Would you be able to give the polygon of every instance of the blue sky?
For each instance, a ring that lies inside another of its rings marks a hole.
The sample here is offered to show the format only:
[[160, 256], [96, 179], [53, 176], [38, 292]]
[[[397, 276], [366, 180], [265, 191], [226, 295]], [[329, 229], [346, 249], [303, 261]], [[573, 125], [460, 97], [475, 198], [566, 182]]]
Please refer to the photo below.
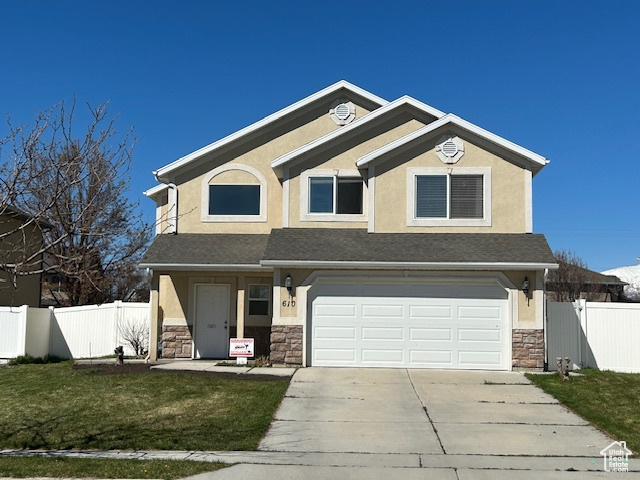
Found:
[[133, 125], [139, 138], [130, 188], [150, 219], [154, 205], [140, 193], [154, 184], [151, 171], [220, 138], [343, 78], [390, 101], [406, 93], [445, 112], [451, 112], [551, 159], [551, 163], [534, 179], [534, 231], [545, 234], [552, 248], [572, 249], [595, 271], [635, 263], [640, 251], [638, 178], [640, 157], [640, 123], [634, 115], [640, 110], [640, 39], [637, 26], [640, 19], [640, 2], [628, 1], [377, 1], [269, 2], [167, 1], [0, 1], [0, 115], [28, 122], [35, 112], [72, 97], [95, 104], [110, 100], [110, 112], [120, 114], [118, 125], [122, 131]]

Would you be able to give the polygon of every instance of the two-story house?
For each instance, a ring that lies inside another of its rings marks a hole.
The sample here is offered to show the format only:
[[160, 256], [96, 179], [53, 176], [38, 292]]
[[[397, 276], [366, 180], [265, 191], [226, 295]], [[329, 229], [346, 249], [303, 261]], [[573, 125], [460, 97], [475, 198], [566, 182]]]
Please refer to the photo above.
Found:
[[406, 96], [390, 102], [343, 80], [153, 172], [160, 184], [145, 193], [157, 203], [158, 234], [140, 265], [153, 270], [152, 303], [152, 358], [160, 354], [154, 347], [160, 342], [162, 358], [228, 358], [229, 337], [254, 337], [259, 354], [269, 354], [272, 362], [306, 366], [394, 367], [509, 370], [513, 367], [544, 367], [545, 272], [557, 264], [543, 235], [532, 234], [532, 178], [549, 162], [543, 157], [460, 118]]

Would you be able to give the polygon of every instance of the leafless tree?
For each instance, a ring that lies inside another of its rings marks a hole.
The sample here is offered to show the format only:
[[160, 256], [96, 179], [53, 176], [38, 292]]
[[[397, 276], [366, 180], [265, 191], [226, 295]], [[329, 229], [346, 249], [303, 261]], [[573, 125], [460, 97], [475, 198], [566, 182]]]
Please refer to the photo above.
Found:
[[149, 342], [149, 328], [148, 324], [144, 323], [124, 320], [119, 324], [118, 329], [119, 336], [134, 350], [136, 356], [144, 355], [148, 352]]
[[554, 299], [559, 302], [568, 301], [572, 302], [582, 298], [589, 300], [594, 299], [598, 294], [597, 284], [593, 282], [592, 272], [588, 270], [585, 262], [578, 256], [574, 252], [566, 250], [556, 250], [554, 255], [559, 265], [559, 269], [550, 271], [547, 283], [549, 292]]
[[64, 102], [38, 114], [32, 126], [16, 126], [8, 119], [7, 132], [0, 140], [0, 218], [11, 218], [6, 215], [15, 210], [22, 212], [22, 221], [10, 223], [0, 229], [0, 268], [14, 281], [20, 276], [41, 273], [55, 273], [61, 294], [55, 296], [61, 305], [78, 305], [111, 301], [123, 294], [123, 279], [131, 275], [150, 238], [151, 226], [144, 222], [137, 204], [128, 199], [129, 173], [135, 141], [132, 130], [120, 135], [115, 128], [116, 117], [108, 117], [106, 103], [93, 108], [89, 105], [78, 115], [89, 119], [77, 130], [75, 99], [68, 108]]

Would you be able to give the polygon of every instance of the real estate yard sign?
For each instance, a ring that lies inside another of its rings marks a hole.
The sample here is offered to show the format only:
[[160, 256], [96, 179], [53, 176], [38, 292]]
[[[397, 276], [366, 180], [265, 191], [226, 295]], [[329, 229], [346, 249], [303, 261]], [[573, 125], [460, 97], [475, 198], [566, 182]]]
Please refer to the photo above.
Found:
[[240, 339], [236, 338], [232, 338], [230, 341], [230, 345], [229, 356], [235, 358], [240, 357], [244, 357], [246, 358], [254, 356], [254, 338], [246, 338]]

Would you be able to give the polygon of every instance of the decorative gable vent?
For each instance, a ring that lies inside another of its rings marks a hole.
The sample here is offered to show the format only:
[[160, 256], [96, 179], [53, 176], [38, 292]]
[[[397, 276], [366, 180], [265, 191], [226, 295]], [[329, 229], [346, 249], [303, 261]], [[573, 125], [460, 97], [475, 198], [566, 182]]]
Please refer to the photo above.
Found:
[[436, 154], [441, 161], [446, 164], [455, 164], [461, 159], [464, 154], [464, 145], [462, 140], [459, 137], [450, 135], [441, 137], [435, 149], [436, 150]]
[[354, 120], [356, 116], [356, 112], [355, 105], [351, 102], [345, 99], [341, 99], [333, 103], [329, 111], [330, 116], [334, 122], [338, 125], [345, 125], [350, 123]]

